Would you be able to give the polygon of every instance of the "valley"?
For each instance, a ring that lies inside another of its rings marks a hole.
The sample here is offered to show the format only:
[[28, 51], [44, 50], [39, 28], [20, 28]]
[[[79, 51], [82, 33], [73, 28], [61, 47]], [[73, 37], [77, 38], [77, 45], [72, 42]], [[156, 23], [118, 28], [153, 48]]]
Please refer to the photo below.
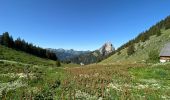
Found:
[[[9, 48], [3, 45], [0, 45], [0, 98], [3, 100], [39, 100], [123, 100], [127, 99], [134, 100], [138, 99], [143, 100], [148, 100], [163, 99], [167, 100], [170, 99], [170, 63], [148, 62], [149, 56], [149, 52], [153, 50], [158, 50], [159, 53], [164, 44], [169, 42], [170, 29], [160, 31], [163, 34], [159, 36], [153, 35], [147, 40], [143, 42], [135, 43], [135, 52], [131, 55], [127, 55], [127, 48], [111, 53], [107, 58], [102, 61], [98, 63], [94, 63], [86, 65], [75, 64], [70, 62], [71, 63], [62, 63], [58, 67], [58, 61], [51, 60], [46, 58], [41, 58], [31, 54], [25, 52], [20, 50], [16, 50], [12, 48]], [[119, 54], [117, 53], [122, 52]]]
[[170, 1], [154, 0], [79, 0], [12, 0], [0, 0], [0, 16], [0, 72], [0, 100], [170, 100], [170, 16], [168, 16], [170, 7]]
[[[82, 66], [78, 64], [71, 64], [73, 63], [66, 64], [62, 63], [60, 67], [57, 66], [55, 61], [37, 57], [30, 54], [25, 53], [21, 51], [14, 50], [10, 48], [0, 45], [1, 60], [0, 61], [0, 94], [1, 99], [9, 100], [12, 98], [13, 100], [26, 99], [32, 99], [36, 100], [43, 99], [50, 100], [48, 99], [61, 100], [106, 100], [120, 100], [129, 99], [134, 100], [138, 99], [143, 100], [147, 99], [151, 100], [160, 99], [170, 99], [170, 78], [170, 63], [146, 63], [148, 58], [148, 54], [143, 52], [149, 52], [152, 48], [156, 49], [160, 51], [164, 44], [169, 41], [170, 30], [165, 30], [167, 31], [162, 31], [162, 35], [158, 37], [153, 35], [148, 41], [141, 43], [135, 44], [136, 52], [131, 56], [126, 56], [126, 49], [123, 49], [119, 55], [116, 53], [104, 60], [98, 63]], [[140, 49], [143, 44], [144, 48]], [[159, 44], [161, 46], [156, 46]], [[142, 54], [142, 56], [138, 56]]]

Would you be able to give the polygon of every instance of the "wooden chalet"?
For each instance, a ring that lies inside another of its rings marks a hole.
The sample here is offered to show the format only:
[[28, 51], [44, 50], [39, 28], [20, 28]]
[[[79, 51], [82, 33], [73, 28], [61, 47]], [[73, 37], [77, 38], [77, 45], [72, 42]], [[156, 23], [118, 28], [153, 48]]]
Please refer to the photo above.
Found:
[[170, 43], [167, 43], [162, 49], [160, 53], [160, 62], [169, 62], [170, 60]]

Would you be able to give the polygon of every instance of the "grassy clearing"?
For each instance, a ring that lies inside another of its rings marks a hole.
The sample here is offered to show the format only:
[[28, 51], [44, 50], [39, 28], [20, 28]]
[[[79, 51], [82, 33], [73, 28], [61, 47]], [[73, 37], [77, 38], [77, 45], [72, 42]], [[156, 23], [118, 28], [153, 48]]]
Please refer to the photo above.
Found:
[[134, 100], [138, 99], [143, 100], [149, 99], [147, 100], [164, 99], [170, 99], [170, 78], [169, 80], [170, 74], [170, 63], [149, 65], [143, 64], [116, 64], [104, 65], [96, 64], [85, 66], [81, 66], [70, 64], [71, 67], [67, 66], [63, 68], [52, 67], [48, 66], [32, 65], [23, 65], [23, 64], [0, 61], [0, 97], [9, 100], [13, 97], [13, 100], [24, 99], [29, 99], [31, 98], [36, 100], [42, 99], [67, 100], [71, 99], [86, 100], [99, 100], [97, 99], [106, 100], [119, 100], [129, 99]]

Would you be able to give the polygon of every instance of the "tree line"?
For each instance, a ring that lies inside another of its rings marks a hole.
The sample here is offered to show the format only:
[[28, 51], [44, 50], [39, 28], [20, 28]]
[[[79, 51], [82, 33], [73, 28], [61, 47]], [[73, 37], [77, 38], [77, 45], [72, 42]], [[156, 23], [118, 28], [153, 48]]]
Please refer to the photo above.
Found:
[[55, 53], [53, 53], [47, 50], [40, 47], [36, 46], [31, 43], [26, 42], [24, 39], [17, 38], [15, 41], [12, 36], [10, 36], [8, 32], [3, 33], [0, 37], [0, 44], [5, 46], [16, 50], [25, 52], [39, 57], [44, 58], [50, 59], [53, 60], [58, 60]]

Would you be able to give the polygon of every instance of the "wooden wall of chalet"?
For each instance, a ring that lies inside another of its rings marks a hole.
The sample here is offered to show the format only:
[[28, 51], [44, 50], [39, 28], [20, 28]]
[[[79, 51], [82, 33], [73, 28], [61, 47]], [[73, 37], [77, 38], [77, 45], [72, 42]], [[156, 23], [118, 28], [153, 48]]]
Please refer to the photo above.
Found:
[[165, 60], [170, 61], [170, 56], [161, 56], [160, 58], [161, 60]]

